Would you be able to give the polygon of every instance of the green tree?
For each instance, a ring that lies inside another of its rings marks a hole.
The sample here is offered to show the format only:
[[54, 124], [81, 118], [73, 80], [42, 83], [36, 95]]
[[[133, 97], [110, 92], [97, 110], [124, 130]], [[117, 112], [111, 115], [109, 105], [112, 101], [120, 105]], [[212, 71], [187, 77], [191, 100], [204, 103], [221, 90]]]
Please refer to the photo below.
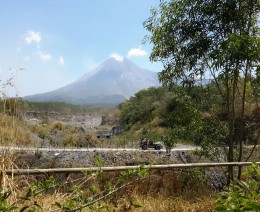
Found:
[[155, 116], [157, 113], [160, 106], [159, 102], [162, 102], [163, 94], [165, 93], [165, 89], [163, 88], [152, 88], [154, 87], [145, 90], [142, 90], [137, 93], [132, 97], [131, 98], [120, 105], [119, 108], [121, 112], [121, 122], [123, 125], [125, 129], [130, 129], [135, 123], [143, 124], [147, 122], [152, 120], [153, 116]]
[[169, 103], [168, 102], [167, 116], [165, 117], [164, 124], [171, 132], [171, 137], [177, 139], [189, 140], [193, 140], [195, 132], [196, 126], [201, 124], [200, 123], [200, 113], [197, 109], [192, 103], [190, 97], [186, 95], [182, 95], [184, 96], [177, 96], [173, 97]]
[[[145, 38], [153, 44], [153, 48], [150, 57], [151, 61], [162, 61], [164, 68], [159, 74], [159, 78], [165, 86], [170, 86], [181, 80], [184, 85], [191, 87], [195, 82], [197, 78], [203, 78], [206, 72], [209, 72], [222, 99], [227, 116], [228, 128], [228, 162], [234, 161], [235, 126], [240, 125], [239, 139], [239, 152], [238, 161], [242, 161], [243, 126], [245, 125], [244, 118], [246, 98], [246, 88], [247, 82], [251, 80], [249, 76], [259, 76], [260, 68], [259, 62], [260, 58], [259, 18], [260, 4], [259, 0], [214, 0], [210, 1], [194, 0], [171, 0], [169, 1], [161, 1], [159, 7], [151, 10], [151, 16], [144, 22], [144, 26], [151, 34]], [[229, 182], [233, 177], [233, 169], [231, 166], [228, 171], [229, 173]], [[243, 86], [238, 89], [238, 81], [243, 78]], [[236, 104], [241, 101], [241, 107], [237, 109]], [[242, 174], [240, 169], [239, 176]]]

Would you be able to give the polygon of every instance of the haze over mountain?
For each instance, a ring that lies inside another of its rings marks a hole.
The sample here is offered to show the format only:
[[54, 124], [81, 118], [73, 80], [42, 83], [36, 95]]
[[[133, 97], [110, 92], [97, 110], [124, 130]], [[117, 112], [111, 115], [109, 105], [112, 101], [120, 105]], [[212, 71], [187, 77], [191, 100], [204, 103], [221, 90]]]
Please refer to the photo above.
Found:
[[132, 96], [137, 92], [143, 89], [151, 87], [156, 87], [160, 85], [158, 80], [157, 73], [144, 69], [140, 68], [132, 62], [125, 58], [123, 59], [118, 59], [111, 57], [96, 68], [90, 72], [84, 75], [80, 78], [74, 82], [68, 85], [53, 91], [24, 97], [25, 100], [41, 102], [54, 101], [71, 103], [78, 104], [117, 104], [122, 102]]

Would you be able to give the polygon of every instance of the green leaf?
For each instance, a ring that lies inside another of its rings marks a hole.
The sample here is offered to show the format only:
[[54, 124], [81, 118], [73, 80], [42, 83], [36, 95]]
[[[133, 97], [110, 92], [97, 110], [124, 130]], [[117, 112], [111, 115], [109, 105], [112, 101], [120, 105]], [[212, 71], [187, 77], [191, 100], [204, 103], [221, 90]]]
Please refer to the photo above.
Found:
[[260, 210], [260, 203], [256, 204], [258, 203], [249, 203], [245, 209], [252, 210], [254, 211], [255, 209], [256, 211]]
[[10, 197], [11, 191], [5, 191], [5, 192], [1, 194], [0, 199], [1, 202], [7, 199], [8, 199], [9, 195]]
[[144, 206], [137, 204], [136, 204], [131, 205], [135, 208], [140, 208]]

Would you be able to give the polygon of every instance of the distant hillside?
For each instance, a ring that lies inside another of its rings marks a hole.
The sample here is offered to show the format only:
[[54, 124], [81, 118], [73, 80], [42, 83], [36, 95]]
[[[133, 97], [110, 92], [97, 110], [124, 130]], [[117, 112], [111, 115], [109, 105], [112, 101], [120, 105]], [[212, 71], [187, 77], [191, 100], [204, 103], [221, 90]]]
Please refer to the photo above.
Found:
[[80, 105], [75, 105], [67, 103], [59, 102], [37, 102], [25, 101], [21, 101], [19, 104], [19, 111], [23, 112], [27, 111], [42, 112], [50, 112], [67, 113], [74, 114], [85, 113], [89, 113], [98, 112], [98, 113], [107, 109], [109, 109], [112, 107], [104, 107]]
[[115, 105], [120, 103], [132, 96], [139, 91], [151, 87], [156, 87], [160, 85], [158, 80], [157, 73], [144, 69], [140, 68], [136, 65], [127, 59], [120, 61], [114, 58], [110, 58], [104, 62], [92, 71], [86, 74], [79, 79], [72, 83], [66, 86], [50, 92], [28, 96], [22, 98], [29, 101], [44, 102], [54, 102], [64, 102], [76, 104], [90, 104], [94, 105], [99, 104], [104, 104]]

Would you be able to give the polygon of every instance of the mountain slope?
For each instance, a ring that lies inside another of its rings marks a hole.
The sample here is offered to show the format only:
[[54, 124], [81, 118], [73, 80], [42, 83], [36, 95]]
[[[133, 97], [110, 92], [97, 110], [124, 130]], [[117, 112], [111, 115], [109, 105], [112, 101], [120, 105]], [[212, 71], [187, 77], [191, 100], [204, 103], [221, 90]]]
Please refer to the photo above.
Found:
[[140, 68], [130, 61], [126, 59], [120, 61], [114, 58], [110, 58], [104, 62], [92, 71], [84, 75], [79, 79], [72, 83], [68, 85], [53, 91], [41, 94], [24, 97], [25, 100], [34, 101], [56, 101], [72, 103], [83, 104], [117, 104], [123, 101], [133, 95], [137, 92], [143, 89], [156, 86], [159, 86], [158, 78], [157, 77], [157, 73]]

